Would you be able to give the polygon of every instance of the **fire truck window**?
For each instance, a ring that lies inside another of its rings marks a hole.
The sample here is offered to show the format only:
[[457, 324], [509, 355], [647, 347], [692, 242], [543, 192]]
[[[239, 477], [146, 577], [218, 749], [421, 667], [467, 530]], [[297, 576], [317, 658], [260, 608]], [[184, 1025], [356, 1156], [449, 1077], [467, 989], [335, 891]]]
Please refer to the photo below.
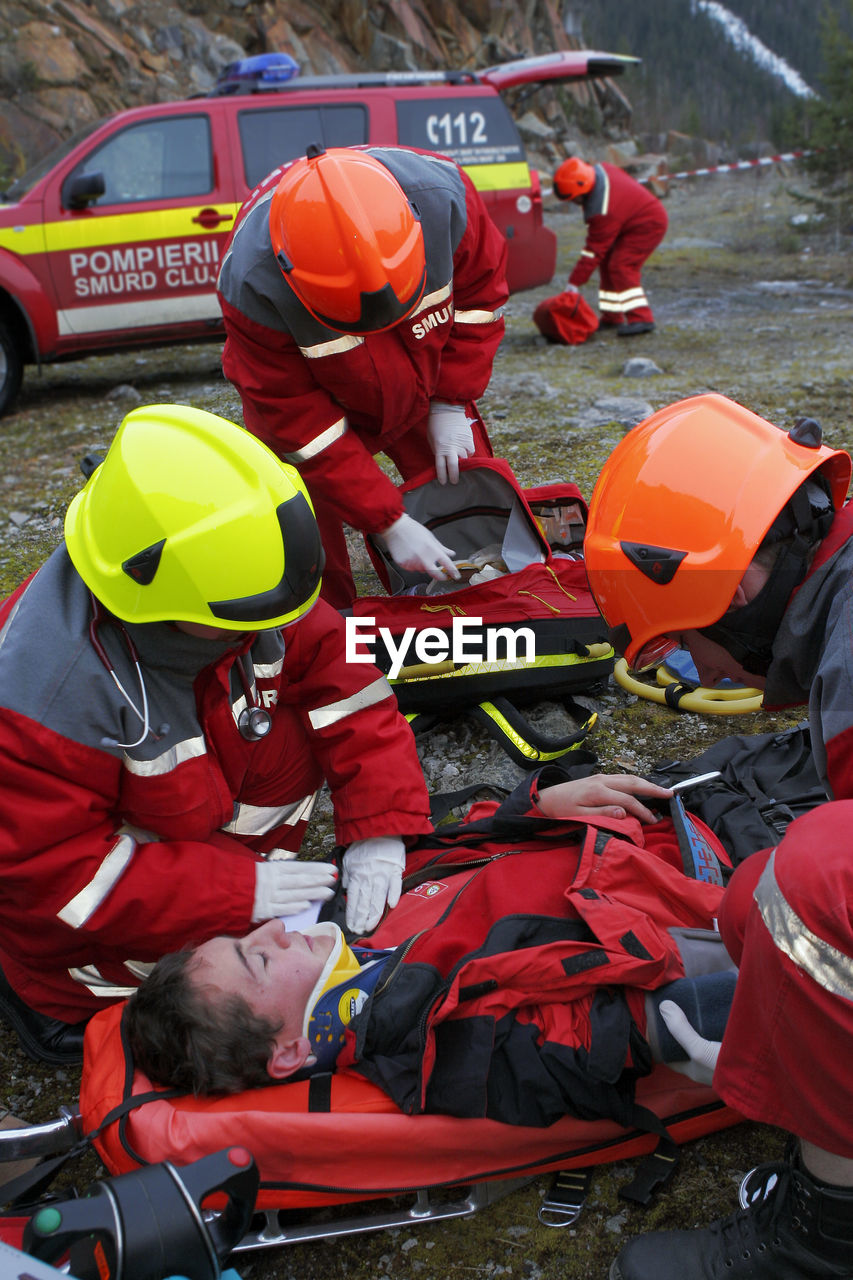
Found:
[[277, 167], [304, 154], [309, 144], [316, 143], [327, 147], [357, 145], [368, 141], [368, 112], [361, 104], [345, 104], [336, 106], [277, 108], [246, 110], [239, 114], [239, 128], [243, 155], [244, 173], [247, 186], [252, 188]]
[[205, 115], [158, 119], [131, 126], [114, 136], [87, 157], [69, 177], [102, 172], [106, 186], [105, 195], [98, 200], [98, 205], [159, 201], [205, 195], [213, 189], [213, 165], [209, 123]]
[[456, 98], [448, 97], [421, 99], [415, 97], [400, 99], [396, 105], [399, 144], [440, 152], [449, 156], [462, 166], [524, 162], [525, 154], [520, 136], [506, 104], [498, 96], [472, 95]]

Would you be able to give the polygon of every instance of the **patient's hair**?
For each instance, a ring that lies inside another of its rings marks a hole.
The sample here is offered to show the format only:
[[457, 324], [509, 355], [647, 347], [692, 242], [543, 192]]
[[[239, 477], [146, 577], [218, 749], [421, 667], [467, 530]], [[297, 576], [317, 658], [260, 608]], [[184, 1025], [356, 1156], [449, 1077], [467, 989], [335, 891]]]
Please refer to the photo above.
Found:
[[154, 1082], [201, 1095], [234, 1092], [271, 1083], [266, 1069], [274, 1038], [280, 1027], [276, 1022], [255, 1015], [239, 995], [221, 995], [212, 1000], [202, 985], [193, 983], [190, 973], [195, 952], [189, 947], [160, 959], [135, 993], [130, 998], [123, 1018], [134, 1063]]

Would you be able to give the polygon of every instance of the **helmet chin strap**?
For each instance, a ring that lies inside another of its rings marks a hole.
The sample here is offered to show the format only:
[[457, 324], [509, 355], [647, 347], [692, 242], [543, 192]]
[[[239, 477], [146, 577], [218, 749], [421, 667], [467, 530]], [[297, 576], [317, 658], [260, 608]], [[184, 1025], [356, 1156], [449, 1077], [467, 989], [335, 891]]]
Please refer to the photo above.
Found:
[[815, 546], [826, 536], [835, 514], [827, 486], [821, 477], [814, 477], [800, 487], [777, 518], [765, 542], [775, 539], [783, 544], [763, 587], [747, 604], [732, 610], [716, 622], [699, 630], [701, 634], [721, 645], [749, 675], [766, 676], [772, 661], [772, 647], [792, 593], [805, 578]]

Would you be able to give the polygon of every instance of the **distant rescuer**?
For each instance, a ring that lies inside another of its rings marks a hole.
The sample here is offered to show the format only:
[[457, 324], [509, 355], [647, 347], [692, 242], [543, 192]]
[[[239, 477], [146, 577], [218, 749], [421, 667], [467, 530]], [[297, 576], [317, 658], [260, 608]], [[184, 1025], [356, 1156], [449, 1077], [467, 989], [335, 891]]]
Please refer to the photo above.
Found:
[[492, 453], [486, 429], [474, 403], [486, 388], [504, 328], [501, 310], [508, 296], [505, 274], [506, 244], [468, 176], [450, 159], [402, 148], [310, 148], [306, 156], [272, 172], [244, 203], [225, 251], [218, 286], [226, 333], [222, 369], [241, 394], [245, 426], [301, 472], [311, 494], [326, 554], [323, 596], [338, 609], [350, 607], [355, 591], [342, 525], [382, 536], [392, 557], [402, 566], [440, 577], [459, 577], [450, 553], [430, 531], [405, 514], [397, 487], [373, 459], [381, 451], [394, 462], [404, 479], [434, 468], [440, 482], [457, 482], [459, 458]]
[[0, 608], [0, 1017], [14, 1028], [30, 1057], [52, 1063], [81, 1060], [84, 1024], [95, 1011], [128, 995], [158, 957], [202, 933], [207, 937], [304, 910], [312, 900], [329, 899], [338, 869], [329, 863], [295, 859], [320, 785], [329, 781], [351, 926], [363, 933], [398, 899], [406, 836], [430, 832], [427, 794], [412, 735], [387, 681], [375, 668], [344, 661], [344, 620], [319, 599], [323, 551], [306, 490], [298, 474], [243, 428], [200, 409], [154, 404], [127, 415], [107, 452], [67, 510], [64, 543]]
[[642, 285], [641, 270], [647, 259], [664, 238], [668, 227], [668, 216], [660, 200], [619, 167], [603, 162], [593, 165], [577, 157], [571, 157], [562, 163], [554, 173], [553, 188], [558, 198], [580, 203], [587, 228], [586, 242], [569, 277], [568, 289], [579, 288], [599, 269], [599, 329], [615, 328], [620, 337], [629, 337], [651, 332], [655, 327], [653, 314]]

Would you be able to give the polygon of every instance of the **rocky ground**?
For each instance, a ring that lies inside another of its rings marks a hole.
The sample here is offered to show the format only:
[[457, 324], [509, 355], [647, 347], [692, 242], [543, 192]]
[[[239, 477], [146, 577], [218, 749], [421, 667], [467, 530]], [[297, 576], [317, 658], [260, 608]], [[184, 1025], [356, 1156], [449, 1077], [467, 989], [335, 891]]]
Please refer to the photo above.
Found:
[[[803, 413], [820, 419], [829, 444], [852, 447], [850, 338], [853, 315], [853, 277], [844, 242], [824, 224], [802, 220], [808, 211], [790, 192], [806, 188], [800, 173], [759, 169], [678, 183], [667, 200], [671, 230], [643, 277], [659, 323], [655, 334], [627, 341], [606, 333], [577, 348], [550, 346], [537, 333], [530, 320], [535, 303], [561, 285], [583, 241], [578, 212], [556, 209], [548, 216], [561, 241], [555, 285], [512, 298], [508, 310], [508, 329], [482, 409], [491, 429], [496, 453], [508, 458], [524, 483], [571, 478], [589, 495], [602, 462], [624, 431], [652, 411], [687, 395], [715, 389], [787, 427]], [[284, 1280], [292, 1275], [357, 1280], [510, 1276], [534, 1280], [598, 1280], [626, 1235], [655, 1226], [691, 1226], [731, 1208], [740, 1176], [754, 1163], [782, 1150], [781, 1134], [761, 1126], [745, 1125], [686, 1147], [677, 1177], [649, 1212], [628, 1209], [616, 1196], [631, 1171], [627, 1166], [605, 1166], [596, 1173], [588, 1206], [577, 1226], [556, 1231], [539, 1225], [535, 1214], [550, 1180], [541, 1178], [469, 1220], [395, 1230], [342, 1242], [299, 1245], [237, 1261], [247, 1280]], [[36, 566], [60, 535], [64, 507], [79, 484], [79, 458], [107, 444], [124, 412], [138, 403], [185, 401], [239, 419], [239, 400], [220, 374], [217, 346], [118, 355], [28, 373], [16, 412], [0, 422], [0, 592], [7, 591]], [[609, 687], [591, 692], [586, 704], [600, 713], [592, 745], [607, 768], [644, 773], [663, 757], [691, 757], [726, 733], [759, 732], [782, 722], [759, 713], [741, 717], [680, 715]], [[511, 785], [521, 774], [468, 720], [460, 719], [426, 735], [419, 746], [431, 791], [480, 780]], [[47, 1119], [75, 1098], [78, 1073], [37, 1068], [22, 1056], [13, 1037], [0, 1028], [0, 1104], [31, 1121]], [[310, 852], [323, 853], [331, 841], [326, 805], [311, 838]], [[536, 718], [553, 730], [566, 722], [563, 707], [542, 703]], [[81, 1186], [99, 1170], [92, 1157], [74, 1179]], [[361, 590], [377, 589], [362, 557]]]

